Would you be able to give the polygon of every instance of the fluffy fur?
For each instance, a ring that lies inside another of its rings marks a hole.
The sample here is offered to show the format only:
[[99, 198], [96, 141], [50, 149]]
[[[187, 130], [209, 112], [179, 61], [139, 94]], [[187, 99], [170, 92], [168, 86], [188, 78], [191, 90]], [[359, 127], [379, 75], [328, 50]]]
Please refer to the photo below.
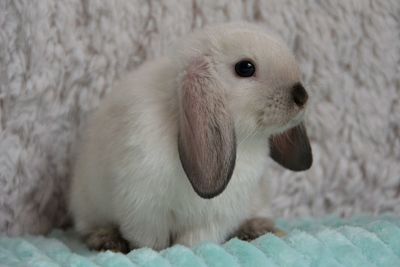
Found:
[[[253, 25], [234, 23], [206, 28], [182, 40], [174, 53], [148, 63], [122, 80], [104, 101], [91, 119], [80, 149], [71, 189], [71, 210], [78, 231], [83, 234], [95, 232], [100, 228], [116, 226], [133, 247], [142, 246], [162, 249], [173, 243], [191, 246], [203, 241], [222, 242], [246, 220], [261, 214], [270, 205], [264, 200], [267, 194], [262, 176], [267, 164], [269, 137], [299, 123], [306, 107], [296, 105], [292, 95], [292, 87], [300, 82], [300, 72], [292, 54], [282, 42]], [[245, 78], [239, 77], [234, 70], [235, 63], [248, 58], [257, 66], [254, 77]], [[225, 158], [234, 164], [226, 167]], [[232, 169], [235, 165], [231, 180], [227, 186]], [[236, 135], [238, 145], [233, 141]]]
[[373, 214], [388, 212], [400, 213], [400, 164], [400, 101], [399, 78], [400, 44], [400, 2], [396, 0], [351, 0], [347, 1], [281, 0], [147, 1], [128, 1], [44, 0], [38, 1], [2, 0], [0, 7], [0, 231], [15, 234], [26, 232], [42, 233], [65, 223], [67, 217], [65, 196], [68, 188], [75, 145], [87, 115], [111, 89], [114, 81], [143, 62], [164, 53], [171, 40], [205, 25], [223, 21], [240, 20], [257, 21], [264, 27], [279, 33], [294, 53], [301, 67], [304, 84], [311, 94], [307, 125], [314, 152], [314, 165], [308, 172], [298, 173], [287, 171], [269, 160], [267, 176], [270, 182], [273, 214], [278, 217], [319, 216], [334, 213], [344, 216], [365, 212]]

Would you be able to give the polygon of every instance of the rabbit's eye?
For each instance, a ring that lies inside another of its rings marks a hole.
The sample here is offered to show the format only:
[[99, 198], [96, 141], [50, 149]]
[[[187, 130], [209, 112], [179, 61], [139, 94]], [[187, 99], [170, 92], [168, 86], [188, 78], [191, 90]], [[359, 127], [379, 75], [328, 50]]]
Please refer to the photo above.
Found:
[[254, 75], [255, 71], [255, 66], [251, 61], [247, 60], [243, 60], [236, 63], [235, 68], [235, 70], [238, 76], [243, 77], [250, 77]]

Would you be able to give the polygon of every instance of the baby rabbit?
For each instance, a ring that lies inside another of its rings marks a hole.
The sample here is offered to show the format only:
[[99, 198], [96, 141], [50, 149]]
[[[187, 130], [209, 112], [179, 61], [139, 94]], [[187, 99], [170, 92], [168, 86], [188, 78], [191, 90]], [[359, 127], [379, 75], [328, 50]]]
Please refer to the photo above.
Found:
[[270, 157], [283, 166], [296, 172], [310, 168], [312, 161], [312, 153], [305, 129], [302, 123], [308, 96], [300, 81], [300, 72], [293, 56], [283, 43], [257, 26], [243, 23], [228, 23], [200, 30], [183, 39], [164, 57], [144, 65], [121, 81], [105, 99], [91, 119], [81, 145], [72, 181], [70, 207], [77, 231], [84, 236], [89, 247], [100, 250], [108, 249], [126, 252], [130, 249], [145, 246], [158, 250], [177, 244], [192, 246], [202, 241], [222, 242], [233, 236], [248, 240], [253, 239], [267, 232], [277, 230], [267, 218], [268, 202], [266, 194], [268, 182], [261, 178]]

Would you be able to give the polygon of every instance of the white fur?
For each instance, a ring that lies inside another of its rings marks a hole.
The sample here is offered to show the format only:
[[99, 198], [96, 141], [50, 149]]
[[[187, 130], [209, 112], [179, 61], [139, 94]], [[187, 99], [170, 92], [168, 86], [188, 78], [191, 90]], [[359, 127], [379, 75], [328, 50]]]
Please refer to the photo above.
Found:
[[[205, 240], [221, 242], [246, 219], [258, 215], [268, 215], [265, 211], [269, 208], [266, 199], [266, 181], [261, 179], [268, 156], [268, 135], [291, 126], [302, 118], [303, 111], [291, 105], [289, 87], [299, 80], [299, 71], [293, 57], [285, 46], [277, 39], [253, 26], [244, 24], [228, 24], [206, 29], [186, 38], [181, 45], [164, 57], [144, 65], [121, 81], [100, 106], [90, 121], [79, 153], [72, 183], [70, 206], [77, 230], [83, 234], [88, 233], [99, 227], [117, 226], [126, 239], [136, 246], [146, 246], [158, 249], [168, 247], [172, 235], [175, 242], [191, 246]], [[236, 166], [230, 182], [223, 193], [212, 199], [203, 199], [196, 194], [182, 168], [177, 149], [178, 92], [184, 69], [194, 57], [206, 54], [211, 58], [216, 74], [224, 85], [234, 119], [238, 145]], [[257, 74], [255, 78], [238, 78], [234, 73], [231, 65], [242, 58], [252, 58], [257, 64]]]

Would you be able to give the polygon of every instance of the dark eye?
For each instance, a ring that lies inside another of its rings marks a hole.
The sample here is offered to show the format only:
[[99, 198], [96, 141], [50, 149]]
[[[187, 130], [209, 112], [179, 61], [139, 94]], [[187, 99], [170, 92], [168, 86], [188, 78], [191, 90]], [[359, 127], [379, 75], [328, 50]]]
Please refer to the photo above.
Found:
[[255, 71], [255, 66], [251, 61], [245, 60], [243, 60], [236, 63], [235, 68], [235, 70], [238, 76], [243, 77], [250, 77], [254, 75]]

